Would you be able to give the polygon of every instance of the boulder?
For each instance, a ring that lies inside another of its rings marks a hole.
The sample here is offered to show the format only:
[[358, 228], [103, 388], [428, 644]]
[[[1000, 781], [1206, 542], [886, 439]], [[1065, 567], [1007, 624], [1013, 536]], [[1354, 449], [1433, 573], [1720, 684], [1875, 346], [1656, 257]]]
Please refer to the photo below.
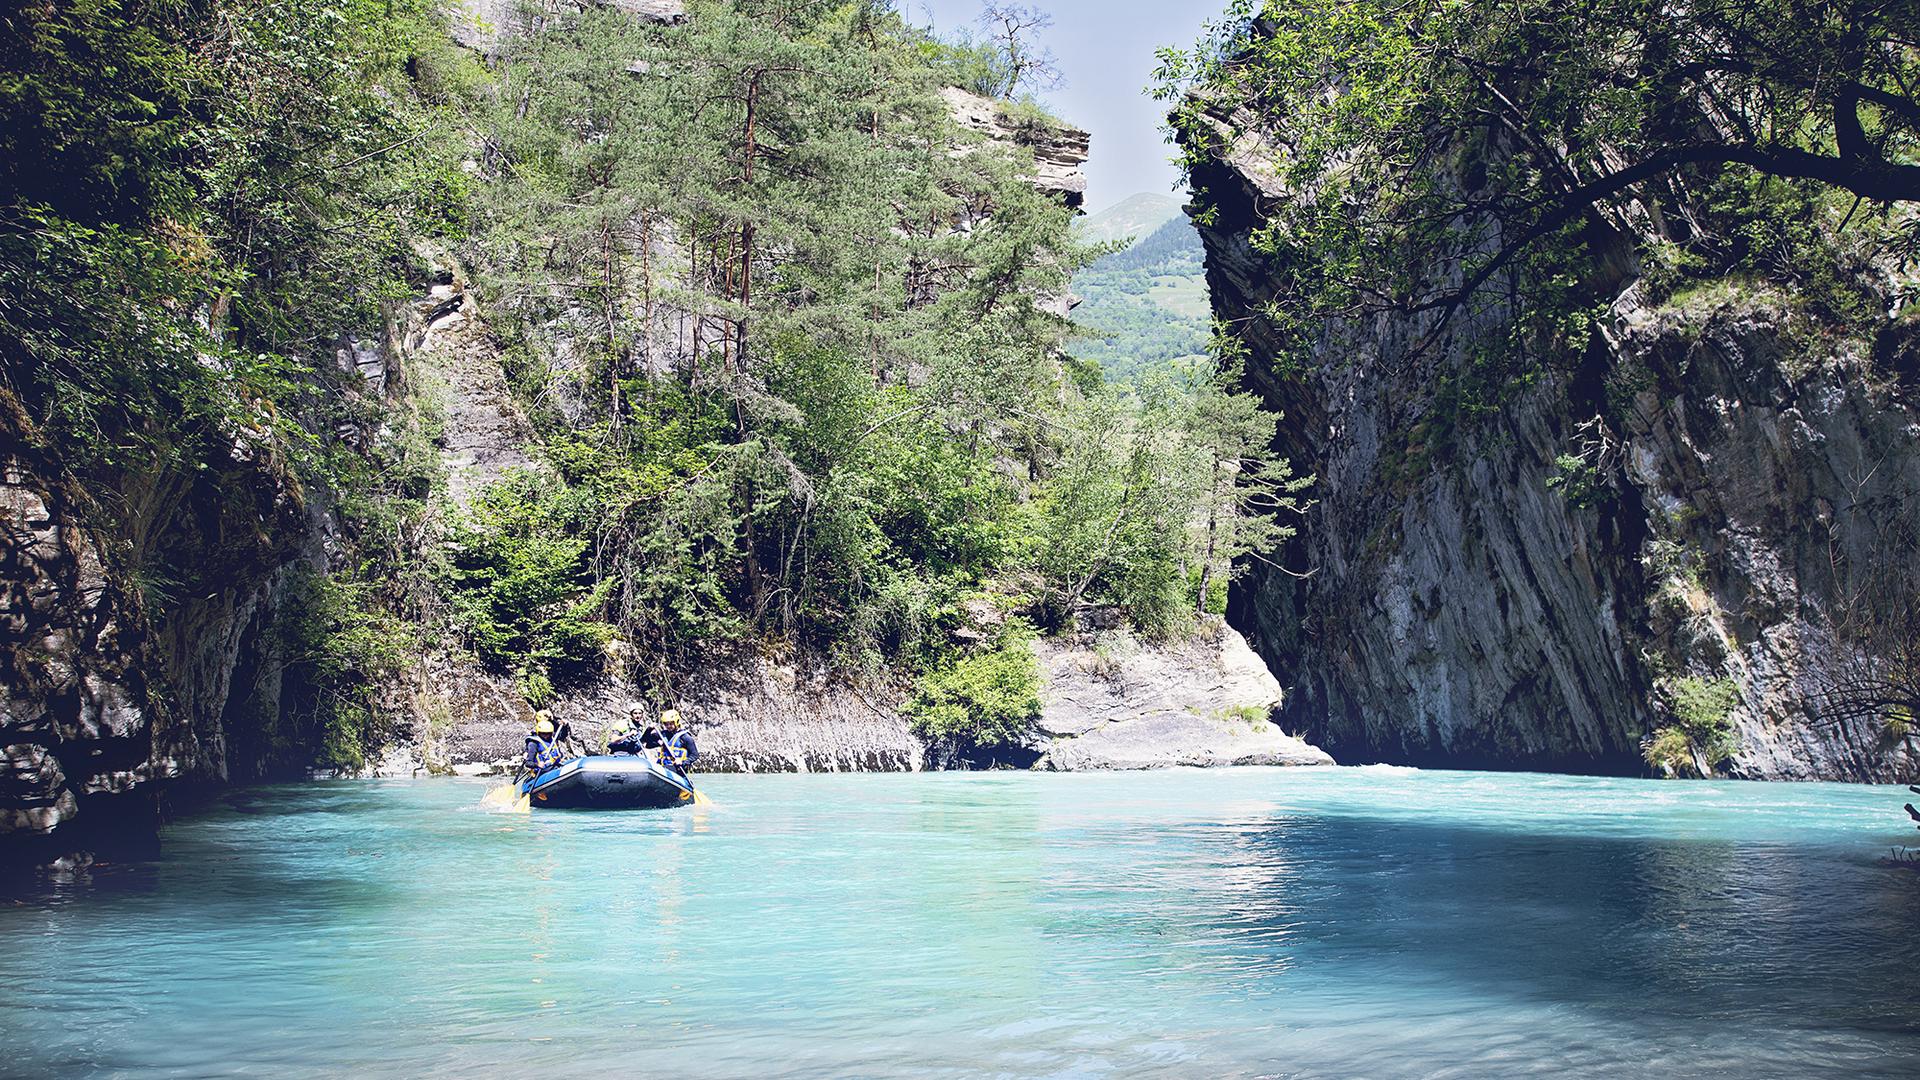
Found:
[[1043, 709], [1038, 723], [1040, 758], [1035, 767], [1056, 770], [1149, 768], [1171, 766], [1332, 764], [1329, 755], [1281, 731], [1269, 718], [1282, 699], [1280, 685], [1239, 633], [1216, 620], [1207, 620], [1191, 639], [1160, 645], [1143, 645], [1120, 630], [1076, 639], [1039, 639], [1033, 645], [1043, 680]]

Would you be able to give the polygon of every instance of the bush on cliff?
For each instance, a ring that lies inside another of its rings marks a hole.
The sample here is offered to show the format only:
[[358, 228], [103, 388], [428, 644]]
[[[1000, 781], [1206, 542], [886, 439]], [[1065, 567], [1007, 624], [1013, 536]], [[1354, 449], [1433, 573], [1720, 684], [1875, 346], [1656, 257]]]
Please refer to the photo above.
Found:
[[1558, 0], [1308, 0], [1285, 3], [1238, 0], [1198, 49], [1163, 51], [1159, 94], [1175, 105], [1173, 125], [1195, 169], [1225, 152], [1214, 118], [1247, 108], [1267, 127], [1265, 161], [1288, 193], [1254, 235], [1254, 247], [1272, 257], [1270, 323], [1296, 331], [1295, 351], [1307, 351], [1324, 321], [1393, 312], [1411, 319], [1415, 346], [1439, 343], [1450, 330], [1500, 350], [1504, 379], [1517, 382], [1546, 359], [1578, 356], [1593, 328], [1592, 310], [1647, 262], [1662, 289], [1691, 274], [1752, 273], [1793, 286], [1827, 319], [1873, 318], [1875, 310], [1841, 265], [1877, 248], [1909, 266], [1920, 253], [1920, 221], [1907, 211], [1920, 199], [1920, 55], [1912, 46], [1912, 4], [1802, 6], [1783, 0], [1601, 0], [1577, 5]]
[[1011, 622], [992, 646], [978, 652], [957, 656], [921, 677], [914, 694], [903, 707], [915, 733], [929, 741], [953, 741], [969, 747], [991, 748], [1018, 744], [1029, 733], [1040, 714], [1040, 676], [1031, 644], [1032, 632], [1020, 624]]
[[1663, 683], [1664, 693], [1676, 724], [1656, 730], [1644, 747], [1643, 755], [1648, 765], [1669, 776], [1683, 776], [1697, 771], [1696, 761], [1704, 761], [1708, 771], [1729, 759], [1739, 747], [1730, 716], [1740, 700], [1738, 683], [1726, 678], [1707, 680], [1694, 676], [1680, 676]]

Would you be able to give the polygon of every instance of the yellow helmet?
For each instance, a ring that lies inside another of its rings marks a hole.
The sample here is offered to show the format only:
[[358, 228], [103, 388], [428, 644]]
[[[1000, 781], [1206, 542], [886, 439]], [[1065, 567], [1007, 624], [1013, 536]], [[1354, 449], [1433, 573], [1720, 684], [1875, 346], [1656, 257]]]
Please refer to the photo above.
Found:
[[670, 708], [663, 711], [660, 716], [660, 722], [662, 726], [671, 727], [677, 727], [681, 725], [681, 718], [679, 710]]
[[546, 710], [539, 710], [534, 713], [535, 721], [534, 730], [536, 734], [545, 735], [551, 734], [556, 730], [551, 717], [551, 713]]

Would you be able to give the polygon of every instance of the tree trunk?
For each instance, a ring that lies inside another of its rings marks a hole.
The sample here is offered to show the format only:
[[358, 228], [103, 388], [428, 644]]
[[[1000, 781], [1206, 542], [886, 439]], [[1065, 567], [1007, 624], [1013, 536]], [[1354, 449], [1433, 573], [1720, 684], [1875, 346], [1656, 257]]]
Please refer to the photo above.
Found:
[[1217, 546], [1219, 515], [1219, 463], [1215, 461], [1209, 493], [1208, 519], [1205, 550], [1202, 559], [1198, 596], [1196, 602], [1196, 616], [1205, 616]]

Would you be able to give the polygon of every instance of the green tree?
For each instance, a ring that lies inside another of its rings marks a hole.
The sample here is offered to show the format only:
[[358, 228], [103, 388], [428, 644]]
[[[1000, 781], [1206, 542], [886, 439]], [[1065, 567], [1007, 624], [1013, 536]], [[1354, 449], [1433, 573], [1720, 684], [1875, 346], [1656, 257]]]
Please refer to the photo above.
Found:
[[1211, 601], [1216, 574], [1247, 557], [1264, 558], [1295, 534], [1291, 520], [1307, 509], [1300, 495], [1313, 484], [1313, 476], [1294, 477], [1290, 463], [1273, 449], [1280, 416], [1266, 409], [1258, 395], [1237, 390], [1244, 376], [1245, 347], [1227, 333], [1215, 333], [1215, 344], [1222, 361], [1196, 386], [1188, 412], [1187, 436], [1197, 453], [1196, 513], [1202, 519], [1196, 613], [1205, 613]]
[[1176, 105], [1174, 124], [1196, 165], [1218, 150], [1209, 116], [1248, 106], [1276, 124], [1267, 158], [1290, 193], [1262, 229], [1259, 243], [1282, 269], [1279, 306], [1300, 317], [1391, 310], [1427, 315], [1431, 336], [1466, 302], [1500, 304], [1512, 282], [1535, 298], [1605, 272], [1562, 256], [1582, 238], [1605, 244], [1647, 227], [1705, 249], [1724, 243], [1722, 230], [1701, 227], [1699, 192], [1755, 175], [1834, 191], [1876, 206], [1910, 259], [1920, 238], [1920, 224], [1888, 216], [1891, 206], [1920, 199], [1920, 52], [1913, 44], [1920, 13], [1913, 0], [1853, 3], [1609, 0], [1586, 4], [1531, 0], [1470, 3], [1333, 0], [1257, 5], [1241, 0], [1201, 49], [1163, 51], [1159, 94]]
[[904, 709], [914, 731], [925, 738], [952, 740], [969, 747], [992, 748], [1016, 745], [1030, 733], [1041, 712], [1041, 680], [1031, 643], [1034, 636], [1029, 628], [1016, 623], [1008, 625], [990, 648], [949, 659], [920, 678]]
[[1185, 616], [1184, 589], [1192, 504], [1188, 482], [1192, 459], [1181, 433], [1181, 398], [1168, 378], [1144, 379], [1134, 394], [1099, 388], [1071, 417], [1060, 460], [1036, 499], [1039, 518], [1037, 568], [1047, 588], [1042, 602], [1046, 619], [1055, 626], [1069, 622], [1089, 599], [1120, 605], [1139, 626], [1160, 637], [1175, 630]]
[[1010, 560], [1021, 485], [1006, 463], [1043, 457], [1062, 399], [1057, 350], [1070, 327], [1038, 302], [1060, 292], [1085, 254], [1067, 232], [1071, 212], [1028, 182], [1028, 150], [986, 143], [957, 126], [939, 95], [945, 55], [884, 5], [707, 0], [681, 26], [645, 26], [600, 9], [548, 17], [544, 34], [509, 50], [490, 130], [500, 182], [488, 196], [487, 266], [518, 349], [517, 370], [549, 455], [582, 507], [579, 527], [594, 538], [583, 557], [608, 590], [603, 614], [658, 664], [649, 676], [663, 680], [707, 650], [761, 635], [794, 648], [834, 649], [863, 663], [922, 649], [960, 594]]

